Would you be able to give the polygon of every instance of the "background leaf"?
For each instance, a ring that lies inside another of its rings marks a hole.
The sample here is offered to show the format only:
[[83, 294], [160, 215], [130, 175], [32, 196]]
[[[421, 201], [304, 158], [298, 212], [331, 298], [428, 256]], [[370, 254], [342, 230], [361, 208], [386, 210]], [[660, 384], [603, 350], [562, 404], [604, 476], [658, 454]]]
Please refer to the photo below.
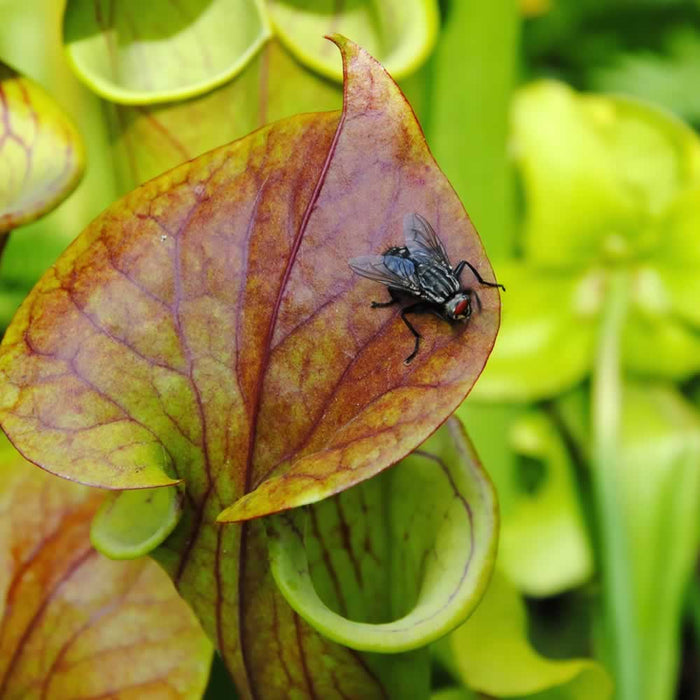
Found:
[[[633, 633], [638, 642], [636, 666], [643, 674], [639, 679], [645, 698], [674, 697], [679, 660], [680, 628], [683, 602], [688, 584], [693, 574], [700, 537], [700, 524], [696, 516], [700, 497], [700, 415], [672, 386], [661, 383], [628, 381], [624, 384], [620, 457], [613, 477], [617, 495], [617, 505], [626, 555], [621, 564], [633, 587], [624, 591], [631, 601]], [[559, 402], [562, 417], [576, 442], [584, 446], [589, 445], [588, 402], [584, 392], [573, 392]], [[609, 657], [613, 650], [605, 649]]]
[[603, 667], [589, 659], [553, 660], [541, 656], [528, 642], [525, 607], [516, 590], [506, 577], [496, 571], [481, 603], [471, 618], [451, 635], [449, 641], [454, 663], [465, 685], [482, 693], [498, 697], [526, 697], [542, 699], [569, 698], [579, 700], [601, 700], [612, 697], [612, 684]]
[[89, 539], [90, 522], [104, 494], [54, 478], [22, 460], [3, 438], [0, 450], [3, 477], [0, 504], [0, 695], [5, 698], [48, 698], [111, 696], [153, 698], [199, 698], [207, 681], [212, 649], [190, 609], [180, 598], [167, 577], [154, 562], [145, 559], [129, 562], [110, 562], [91, 547]]
[[101, 101], [77, 80], [69, 67], [59, 39], [64, 4], [49, 0], [27, 3], [22, 0], [4, 0], [2, 6], [2, 30], [0, 34], [0, 55], [22, 73], [46, 88], [76, 126], [89, 156], [84, 176], [71, 196], [50, 213], [22, 228], [22, 235], [10, 237], [3, 253], [3, 262], [0, 268], [0, 327], [5, 328], [21, 302], [44, 272], [86, 224], [117, 197], [107, 131]]
[[481, 598], [494, 565], [498, 535], [496, 495], [459, 421], [452, 419], [432, 437], [393, 469], [304, 513], [297, 511], [273, 518], [270, 548], [272, 573], [285, 598], [299, 614], [330, 638], [352, 648], [389, 654], [419, 648], [448, 632], [468, 616]]
[[700, 80], [700, 40], [695, 29], [683, 23], [662, 34], [663, 47], [661, 52], [649, 50], [623, 51], [614, 54], [610, 61], [603, 65], [590, 67], [590, 80], [592, 87], [597, 90], [631, 95], [648, 100], [671, 110], [683, 118], [695, 123], [700, 122], [700, 102], [696, 91], [687, 88]]
[[516, 231], [516, 210], [513, 159], [508, 149], [511, 102], [517, 75], [520, 16], [517, 0], [482, 2], [468, 0], [443, 3], [443, 14], [439, 40], [427, 65], [423, 79], [429, 93], [421, 119], [431, 150], [465, 205], [492, 258], [500, 259], [512, 253]]
[[68, 118], [40, 86], [0, 62], [0, 178], [0, 234], [35, 220], [56, 207], [77, 185], [82, 175], [84, 155], [82, 141], [77, 131]]
[[152, 0], [145, 5], [135, 0], [114, 3], [103, 0], [68, 0], [64, 21], [64, 40], [68, 55], [79, 77], [99, 95], [113, 101], [128, 104], [140, 104], [180, 99], [203, 93], [227, 81], [240, 72], [269, 36], [269, 31], [261, 0], [186, 0], [179, 2], [168, 0]]
[[590, 372], [598, 313], [602, 297], [600, 276], [595, 273], [574, 274], [541, 270], [516, 261], [499, 264], [499, 276], [506, 286], [508, 303], [504, 305], [502, 325], [490, 360], [474, 391], [474, 398], [493, 401], [533, 401], [553, 395], [580, 382]]
[[216, 89], [192, 99], [156, 105], [113, 105], [110, 111], [110, 124], [113, 137], [113, 148], [120, 186], [125, 192], [167, 170], [216, 147], [239, 138], [264, 125], [300, 113], [339, 109], [342, 105], [342, 91], [340, 87], [301, 67], [275, 39], [271, 38], [235, 79]]
[[[656, 243], [653, 224], [683, 188], [697, 186], [700, 175], [700, 145], [693, 131], [666, 113], [630, 99], [591, 95], [578, 95], [565, 85], [540, 81], [520, 91], [514, 110], [514, 135], [527, 203], [524, 238], [525, 256], [535, 265], [565, 269], [614, 260], [627, 260], [635, 254], [647, 253]], [[546, 130], [541, 129], [541, 123], [556, 125]]]
[[355, 0], [345, 3], [339, 3], [329, 0], [301, 3], [294, 0], [266, 0], [268, 11], [278, 37], [297, 59], [311, 69], [336, 80], [342, 80], [341, 64], [332, 48], [323, 38], [327, 34], [339, 33], [352, 38], [385, 66], [396, 80], [412, 72], [427, 58], [435, 42], [439, 20], [437, 0], [384, 0], [380, 2], [364, 2]]
[[544, 411], [532, 408], [478, 403], [471, 397], [456, 412], [474, 436], [474, 442], [485, 463], [492, 465], [489, 471], [497, 489], [501, 514], [501, 529], [499, 549], [499, 567], [523, 594], [540, 597], [556, 595], [588, 581], [593, 574], [593, 552], [584, 520], [576, 476], [566, 444], [557, 430], [556, 425]]

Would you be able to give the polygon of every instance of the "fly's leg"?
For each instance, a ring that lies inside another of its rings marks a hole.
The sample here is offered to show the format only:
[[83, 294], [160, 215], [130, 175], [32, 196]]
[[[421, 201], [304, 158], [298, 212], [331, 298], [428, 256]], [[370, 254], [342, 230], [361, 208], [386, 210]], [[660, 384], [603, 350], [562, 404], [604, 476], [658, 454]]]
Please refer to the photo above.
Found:
[[421, 313], [432, 310], [429, 304], [422, 302], [418, 302], [403, 309], [401, 313], [401, 318], [412, 334], [415, 339], [414, 349], [406, 359], [405, 358], [404, 364], [409, 365], [417, 354], [419, 350], [421, 335], [414, 327], [407, 318], [407, 313]]
[[389, 287], [388, 289], [391, 299], [390, 301], [386, 302], [381, 302], [371, 301], [371, 308], [383, 308], [391, 306], [399, 302], [400, 298], [397, 296], [396, 292], [393, 288]]
[[459, 278], [464, 267], [468, 266], [473, 273], [480, 284], [490, 287], [498, 287], [505, 291], [505, 287], [501, 284], [493, 282], [488, 282], [484, 280], [474, 266], [466, 260], [461, 260], [453, 271], [455, 277]]

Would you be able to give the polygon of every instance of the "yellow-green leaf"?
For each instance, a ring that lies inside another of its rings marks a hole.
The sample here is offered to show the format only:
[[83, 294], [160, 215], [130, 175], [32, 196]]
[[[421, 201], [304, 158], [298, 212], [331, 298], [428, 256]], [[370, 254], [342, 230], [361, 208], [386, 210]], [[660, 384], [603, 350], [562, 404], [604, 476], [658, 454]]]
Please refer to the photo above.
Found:
[[481, 603], [471, 618], [452, 634], [449, 641], [454, 663], [465, 685], [489, 696], [501, 697], [532, 696], [539, 698], [551, 697], [545, 692], [556, 689], [556, 698], [571, 700], [604, 700], [612, 697], [612, 682], [603, 667], [589, 659], [554, 660], [543, 657], [531, 645], [528, 639], [525, 607], [515, 588], [504, 575], [496, 571]]
[[323, 38], [326, 34], [341, 33], [359, 43], [377, 58], [396, 79], [406, 76], [418, 68], [427, 58], [435, 43], [439, 21], [439, 14], [436, 0], [364, 0], [348, 3], [339, 3], [332, 0], [315, 0], [301, 3], [296, 0], [267, 0], [267, 7], [277, 35], [284, 44], [303, 64], [325, 76], [338, 80], [343, 79], [342, 67], [337, 55]]
[[572, 386], [589, 373], [592, 361], [595, 332], [601, 300], [602, 281], [596, 273], [572, 275], [566, 272], [540, 270], [518, 262], [508, 262], [499, 264], [499, 279], [508, 289], [504, 299], [502, 324], [491, 357], [473, 393], [475, 398], [493, 401], [530, 401], [555, 394]]
[[0, 62], [0, 234], [37, 219], [54, 208], [73, 191], [82, 176], [84, 155], [82, 141], [76, 129], [60, 108], [41, 87]]
[[643, 103], [617, 97], [579, 94], [560, 83], [539, 81], [521, 90], [515, 103], [514, 116], [514, 137], [516, 157], [520, 166], [526, 198], [524, 245], [527, 258], [535, 264], [569, 269], [607, 260], [628, 259], [648, 252], [657, 242], [654, 221], [684, 188], [697, 186], [700, 181], [700, 143], [691, 129], [670, 115]]
[[242, 70], [270, 35], [262, 0], [163, 0], [122, 0], [115, 2], [104, 0], [68, 0], [64, 19], [64, 39], [68, 55], [78, 76], [99, 95], [111, 101], [127, 104], [142, 104], [187, 98], [207, 91], [229, 80]]
[[93, 520], [90, 535], [93, 546], [100, 552], [113, 559], [133, 559], [148, 553], [163, 542], [176, 526], [182, 511], [182, 498], [175, 487], [112, 492], [105, 500]]

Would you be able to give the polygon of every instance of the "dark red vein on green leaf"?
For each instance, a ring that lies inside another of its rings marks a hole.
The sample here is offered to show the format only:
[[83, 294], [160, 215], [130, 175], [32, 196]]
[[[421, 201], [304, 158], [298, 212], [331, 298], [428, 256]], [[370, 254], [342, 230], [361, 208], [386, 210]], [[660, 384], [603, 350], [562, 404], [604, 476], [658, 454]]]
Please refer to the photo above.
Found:
[[363, 586], [363, 580], [360, 563], [356, 557], [354, 549], [352, 544], [349, 525], [346, 519], [340, 498], [335, 498], [334, 502], [337, 511], [339, 523], [339, 528], [343, 546], [346, 551], [359, 586]]
[[331, 580], [336, 594], [336, 598], [340, 612], [346, 618], [348, 614], [348, 609], [339, 578], [331, 559], [328, 547], [323, 538], [321, 530], [319, 526], [316, 509], [312, 507], [307, 510], [310, 518], [312, 531], [320, 547], [325, 568]]
[[[272, 311], [263, 348], [263, 354], [259, 372], [251, 415], [251, 425], [244, 481], [244, 494], [250, 490], [254, 455], [264, 379], [270, 361], [272, 340], [283, 295], [287, 285], [312, 212], [320, 194], [341, 133], [345, 117], [344, 112], [341, 117], [314, 189], [305, 210], [298, 230], [294, 240]], [[250, 682], [251, 676], [244, 635], [245, 596], [241, 584], [238, 598], [239, 612], [239, 637], [242, 663], [251, 687], [251, 692], [256, 695]], [[247, 555], [246, 547], [248, 526], [243, 524], [241, 535], [241, 547], [239, 559], [239, 582], [243, 582]]]
[[284, 656], [284, 647], [279, 634], [280, 629], [278, 605], [278, 597], [274, 595], [271, 596], [272, 618], [272, 628], [278, 652], [278, 656], [282, 670], [285, 675], [290, 686], [293, 684], [293, 679], [287, 663]]
[[[335, 382], [321, 404], [317, 419], [312, 423], [302, 441], [290, 452], [285, 454], [262, 475], [257, 481], [261, 483], [277, 470], [279, 466], [292, 457], [300, 455], [312, 440], [327, 411], [343, 384], [345, 379], [354, 367], [360, 360], [363, 351], [369, 347], [373, 341], [384, 333], [389, 325], [394, 323], [398, 313], [389, 318], [382, 324], [377, 329], [365, 342], [365, 347], [359, 352], [355, 353]], [[348, 423], [380, 397], [371, 400], [373, 401], [358, 409], [358, 413], [353, 415], [347, 414], [345, 423]]]
[[248, 456], [245, 471], [245, 492], [249, 491], [252, 472], [252, 465], [257, 432], [264, 380], [270, 361], [273, 336], [283, 296], [287, 286], [300, 247], [314, 207], [318, 199], [330, 166], [344, 122], [345, 115], [343, 112], [310, 199], [306, 207], [298, 230], [295, 236], [272, 311], [262, 352], [262, 361], [260, 367], [252, 411]]
[[[216, 489], [212, 473], [212, 467], [210, 459], [206, 416], [203, 399], [197, 383], [194, 377], [194, 359], [180, 316], [180, 307], [184, 294], [183, 287], [181, 238], [187, 230], [192, 219], [199, 210], [203, 200], [197, 199], [188, 212], [185, 218], [174, 235], [173, 270], [174, 290], [174, 302], [172, 312], [175, 329], [184, 355], [187, 368], [186, 373], [193, 391], [201, 429], [201, 450], [207, 482], [205, 493], [200, 498], [194, 516], [193, 533], [181, 555], [177, 570], [172, 577], [176, 586], [183, 574], [194, 546], [200, 535], [206, 504], [209, 497]], [[220, 604], [221, 582], [217, 577], [217, 608]]]
[[304, 646], [304, 639], [301, 620], [296, 613], [292, 613], [296, 632], [298, 650], [302, 668], [308, 691], [309, 697], [313, 699], [317, 697], [314, 687], [312, 675], [309, 670], [306, 658], [306, 652]]
[[[238, 290], [238, 297], [239, 303], [237, 304], [235, 325], [236, 329], [236, 343], [238, 344], [242, 335], [241, 328], [241, 322], [244, 294], [247, 278], [250, 254], [250, 244], [258, 215], [260, 202], [270, 177], [269, 173], [258, 188], [251, 212], [247, 222], [246, 231], [242, 244], [242, 268], [246, 274], [241, 274]], [[239, 369], [240, 352], [236, 352], [234, 361], [235, 365], [235, 372], [238, 386], [242, 396], [246, 398], [244, 384], [241, 380], [240, 367]]]
[[389, 698], [390, 696], [388, 691], [379, 678], [369, 666], [361, 652], [348, 648], [347, 649], [348, 652], [362, 668], [369, 677], [373, 680], [375, 684], [380, 690], [384, 698]]

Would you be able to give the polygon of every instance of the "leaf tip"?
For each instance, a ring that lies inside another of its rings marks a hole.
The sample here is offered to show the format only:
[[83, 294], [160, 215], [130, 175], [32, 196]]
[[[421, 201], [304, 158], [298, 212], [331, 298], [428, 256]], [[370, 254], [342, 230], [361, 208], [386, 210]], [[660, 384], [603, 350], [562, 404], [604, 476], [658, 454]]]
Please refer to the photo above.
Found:
[[338, 48], [345, 59], [346, 54], [352, 52], [357, 53], [361, 50], [358, 44], [357, 44], [342, 34], [336, 32], [331, 34], [324, 35], [324, 38], [335, 44]]

